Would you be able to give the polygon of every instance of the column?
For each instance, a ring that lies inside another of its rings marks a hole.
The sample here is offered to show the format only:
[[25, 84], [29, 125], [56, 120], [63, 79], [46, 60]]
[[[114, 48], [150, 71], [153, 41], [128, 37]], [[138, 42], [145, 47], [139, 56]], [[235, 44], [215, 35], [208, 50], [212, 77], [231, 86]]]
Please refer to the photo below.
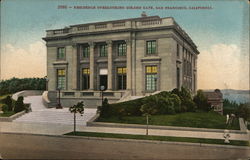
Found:
[[132, 82], [131, 84], [132, 78], [132, 74], [131, 76], [132, 72], [132, 63], [131, 48], [131, 42], [130, 40], [126, 40], [127, 51], [126, 56], [127, 54], [127, 59], [126, 64], [127, 72], [126, 77], [127, 75], [127, 90], [131, 90], [132, 88]]
[[89, 61], [90, 75], [90, 85], [89, 89], [92, 90], [94, 90], [94, 63], [95, 65], [94, 60], [94, 48], [95, 44], [92, 42], [89, 43], [90, 51], [90, 55], [89, 59], [90, 57]]
[[71, 83], [72, 88], [70, 89], [74, 90], [77, 90], [77, 76], [78, 78], [77, 73], [78, 73], [77, 70], [78, 69], [77, 64], [77, 60], [78, 62], [77, 57], [77, 45], [75, 44], [73, 45], [72, 46], [72, 68], [71, 73], [72, 71], [72, 77], [67, 77], [69, 78], [67, 79], [72, 78], [72, 85]]
[[112, 90], [112, 83], [113, 73], [112, 71], [113, 67], [112, 69], [113, 65], [112, 52], [112, 41], [107, 41], [108, 49], [108, 84], [107, 88], [108, 90]]

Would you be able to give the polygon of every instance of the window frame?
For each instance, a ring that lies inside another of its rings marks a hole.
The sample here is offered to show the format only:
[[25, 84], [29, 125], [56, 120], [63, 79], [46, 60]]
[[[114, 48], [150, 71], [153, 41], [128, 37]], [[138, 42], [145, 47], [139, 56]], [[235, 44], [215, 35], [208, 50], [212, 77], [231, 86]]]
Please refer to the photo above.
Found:
[[[127, 88], [127, 67], [117, 67], [116, 71], [117, 81], [117, 89], [120, 90], [126, 90]], [[121, 83], [119, 83], [119, 79], [121, 76]], [[120, 84], [122, 85], [119, 85]]]
[[[106, 44], [100, 44], [99, 47], [99, 57], [107, 57], [108, 55], [108, 45]], [[103, 49], [103, 47], [104, 47], [104, 48]]]
[[[157, 48], [158, 44], [157, 46], [157, 40], [146, 40], [146, 46], [145, 44], [146, 50], [146, 55], [148, 56], [153, 55], [157, 55]], [[152, 42], [154, 42], [154, 51], [153, 49]], [[150, 45], [150, 50], [149, 47], [149, 43]]]
[[[145, 83], [144, 87], [146, 92], [153, 92], [158, 90], [159, 77], [158, 72], [159, 72], [158, 70], [159, 66], [157, 65], [146, 65], [145, 68]], [[150, 87], [148, 87], [148, 76], [152, 76], [151, 77]], [[147, 67], [150, 67], [150, 71], [148, 70], [149, 68]], [[154, 70], [153, 68], [154, 66]], [[149, 89], [150, 88], [152, 89]]]
[[[64, 68], [58, 68], [56, 71], [56, 86], [57, 88], [56, 89], [60, 88], [61, 90], [65, 90], [66, 88], [66, 69]], [[64, 78], [64, 84], [61, 84], [61, 81], [60, 83], [60, 87], [59, 84], [60, 79], [59, 81], [60, 78]], [[61, 75], [60, 74], [60, 73], [58, 72], [63, 71], [65, 72]]]
[[[65, 60], [66, 58], [66, 48], [64, 47], [58, 47], [57, 50], [57, 60]], [[61, 54], [60, 50], [63, 49], [64, 51], [63, 55], [61, 58]]]
[[[121, 42], [117, 44], [117, 56], [126, 56], [127, 54], [127, 44], [125, 42]], [[121, 49], [120, 47], [121, 45]]]

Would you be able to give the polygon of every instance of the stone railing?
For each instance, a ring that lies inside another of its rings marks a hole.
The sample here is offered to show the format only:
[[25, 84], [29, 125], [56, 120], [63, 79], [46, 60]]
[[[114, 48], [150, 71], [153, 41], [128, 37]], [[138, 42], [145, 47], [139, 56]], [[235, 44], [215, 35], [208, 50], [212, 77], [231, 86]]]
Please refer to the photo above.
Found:
[[52, 30], [48, 30], [47, 33], [47, 37], [53, 36], [64, 35], [68, 33], [85, 33], [100, 31], [104, 31], [120, 29], [140, 28], [154, 27], [165, 26], [169, 26], [174, 25], [174, 22], [172, 18], [164, 18], [162, 19], [156, 19], [141, 21], [135, 21], [135, 26], [134, 24], [133, 26], [134, 22], [132, 21], [111, 22], [96, 24], [91, 24], [75, 25], [71, 26], [68, 28]]

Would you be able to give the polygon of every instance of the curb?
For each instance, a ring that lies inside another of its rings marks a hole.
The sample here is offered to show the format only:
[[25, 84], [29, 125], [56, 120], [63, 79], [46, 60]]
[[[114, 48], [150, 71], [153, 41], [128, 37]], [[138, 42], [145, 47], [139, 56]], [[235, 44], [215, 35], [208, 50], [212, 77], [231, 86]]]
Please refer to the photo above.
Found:
[[22, 135], [39, 136], [53, 137], [64, 138], [72, 138], [77, 139], [94, 140], [107, 141], [122, 142], [130, 142], [143, 143], [160, 144], [164, 144], [181, 145], [192, 146], [209, 147], [223, 148], [234, 149], [243, 149], [250, 150], [250, 147], [246, 146], [242, 146], [226, 145], [212, 144], [198, 143], [180, 142], [165, 141], [147, 140], [128, 139], [111, 138], [95, 137], [76, 136], [60, 135], [52, 135], [40, 134], [26, 133], [22, 133], [4, 132], [0, 132], [0, 136], [2, 134]]

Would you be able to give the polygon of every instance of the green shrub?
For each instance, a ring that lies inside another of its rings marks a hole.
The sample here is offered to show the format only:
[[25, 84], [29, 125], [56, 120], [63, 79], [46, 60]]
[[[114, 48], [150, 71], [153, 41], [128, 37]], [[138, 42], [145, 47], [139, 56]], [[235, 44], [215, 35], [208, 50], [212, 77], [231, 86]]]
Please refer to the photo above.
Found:
[[25, 108], [23, 101], [23, 97], [21, 96], [19, 97], [18, 98], [15, 104], [14, 111], [15, 113], [20, 112], [26, 109]]
[[204, 94], [202, 90], [198, 90], [197, 93], [193, 99], [193, 100], [196, 105], [198, 109], [206, 111], [210, 111], [211, 110], [211, 106], [207, 101], [207, 99]]
[[8, 106], [5, 104], [2, 105], [2, 111], [5, 112], [3, 113], [8, 112]]
[[8, 111], [12, 111], [13, 110], [12, 101], [11, 97], [9, 96], [7, 96], [3, 101], [8, 107]]

